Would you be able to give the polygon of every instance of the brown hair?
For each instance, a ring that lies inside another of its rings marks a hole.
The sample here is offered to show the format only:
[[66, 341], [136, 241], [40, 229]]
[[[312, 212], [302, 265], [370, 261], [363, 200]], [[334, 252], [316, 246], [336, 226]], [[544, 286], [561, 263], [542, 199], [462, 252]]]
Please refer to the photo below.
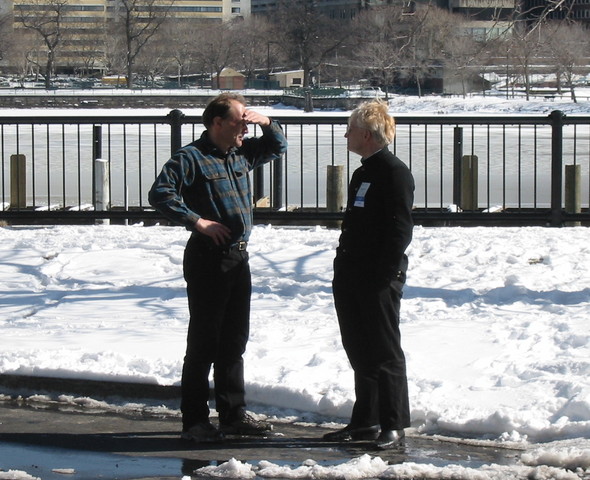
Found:
[[208, 128], [213, 124], [213, 119], [216, 117], [220, 117], [225, 118], [232, 105], [232, 101], [237, 101], [246, 107], [246, 100], [242, 95], [235, 93], [227, 92], [221, 94], [209, 101], [202, 115], [202, 120], [205, 127]]

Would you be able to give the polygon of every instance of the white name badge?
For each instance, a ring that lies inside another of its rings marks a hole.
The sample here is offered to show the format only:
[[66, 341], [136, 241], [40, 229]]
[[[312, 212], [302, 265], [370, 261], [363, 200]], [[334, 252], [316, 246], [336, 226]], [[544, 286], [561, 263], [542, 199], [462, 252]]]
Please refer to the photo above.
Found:
[[371, 184], [368, 182], [363, 182], [357, 191], [354, 204], [355, 207], [364, 207], [366, 194]]

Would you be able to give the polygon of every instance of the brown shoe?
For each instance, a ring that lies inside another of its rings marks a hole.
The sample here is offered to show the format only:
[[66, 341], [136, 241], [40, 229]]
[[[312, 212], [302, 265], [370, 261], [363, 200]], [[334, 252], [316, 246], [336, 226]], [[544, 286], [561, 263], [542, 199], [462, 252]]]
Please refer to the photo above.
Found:
[[263, 435], [272, 430], [272, 424], [262, 421], [257, 420], [245, 412], [241, 412], [238, 417], [230, 421], [224, 422], [220, 424], [220, 429], [223, 434], [246, 435]]

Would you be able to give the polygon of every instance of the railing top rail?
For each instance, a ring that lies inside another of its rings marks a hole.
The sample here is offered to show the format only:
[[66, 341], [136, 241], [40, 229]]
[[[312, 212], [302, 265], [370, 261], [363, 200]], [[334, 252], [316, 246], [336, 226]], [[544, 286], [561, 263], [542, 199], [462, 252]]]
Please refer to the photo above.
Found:
[[22, 125], [93, 125], [116, 124], [169, 124], [171, 119], [167, 116], [157, 115], [138, 115], [119, 115], [115, 116], [109, 115], [71, 115], [49, 116], [4, 116], [0, 118], [0, 125], [13, 125], [17, 124]]
[[[90, 115], [76, 115], [74, 110], [71, 114], [55, 115], [5, 115], [0, 118], [0, 125], [45, 125], [49, 124], [88, 125], [123, 124], [169, 124], [173, 121], [172, 112], [179, 112], [178, 118], [182, 124], [200, 124], [202, 120], [202, 115], [186, 115], [179, 111], [173, 110], [166, 115], [155, 115], [127, 114], [123, 113], [115, 115], [102, 114]], [[395, 117], [397, 125], [550, 125], [554, 112], [550, 114], [524, 115], [501, 115], [497, 114], [475, 115], [413, 114], [398, 113]], [[292, 115], [273, 112], [272, 116], [283, 123], [291, 125], [346, 125], [351, 112], [337, 112], [328, 115], [318, 114], [312, 114]], [[564, 124], [590, 124], [590, 115], [561, 115]]]

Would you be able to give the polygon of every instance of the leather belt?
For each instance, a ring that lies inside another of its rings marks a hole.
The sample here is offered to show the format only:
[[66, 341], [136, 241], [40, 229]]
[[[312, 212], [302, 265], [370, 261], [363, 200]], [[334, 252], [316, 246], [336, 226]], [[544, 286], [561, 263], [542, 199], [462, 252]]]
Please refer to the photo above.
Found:
[[239, 242], [229, 246], [229, 250], [245, 251], [247, 248], [247, 242], [243, 241], [239, 241]]

